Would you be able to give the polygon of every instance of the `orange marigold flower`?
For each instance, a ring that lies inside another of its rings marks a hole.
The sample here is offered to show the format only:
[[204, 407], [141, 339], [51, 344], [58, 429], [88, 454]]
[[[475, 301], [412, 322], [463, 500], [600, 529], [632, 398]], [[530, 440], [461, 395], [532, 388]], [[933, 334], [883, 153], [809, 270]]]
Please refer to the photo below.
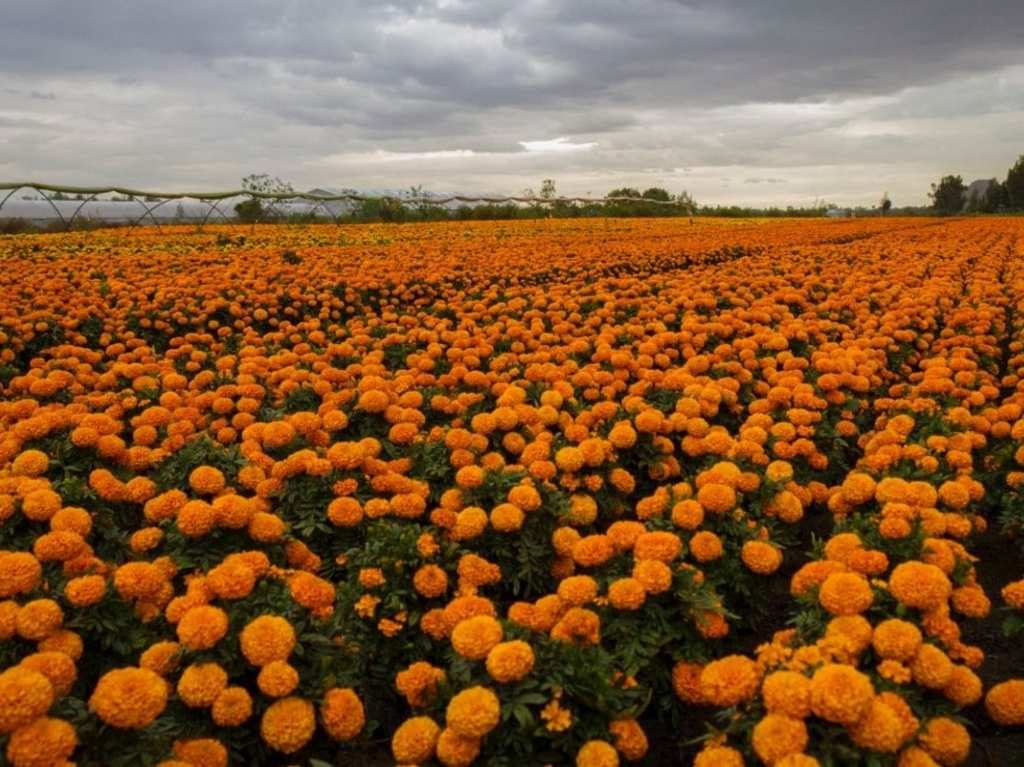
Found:
[[211, 716], [215, 724], [224, 727], [236, 727], [248, 720], [252, 714], [253, 708], [252, 698], [247, 690], [242, 687], [234, 686], [223, 689], [214, 702], [211, 711]]
[[172, 750], [176, 757], [189, 764], [196, 765], [196, 767], [228, 767], [228, 752], [225, 746], [219, 741], [213, 738], [197, 738], [183, 741], [176, 741], [173, 745]]
[[292, 693], [298, 685], [300, 680], [297, 670], [285, 661], [273, 661], [261, 667], [257, 677], [257, 685], [262, 693], [268, 697], [275, 698], [282, 698]]
[[432, 718], [424, 716], [420, 716], [405, 720], [393, 733], [391, 741], [392, 753], [397, 764], [417, 764], [427, 762], [433, 757], [441, 729]]
[[672, 684], [674, 692], [683, 702], [695, 705], [703, 705], [707, 703], [701, 691], [700, 677], [704, 667], [700, 664], [681, 661], [675, 664], [672, 671]]
[[872, 639], [872, 644], [876, 653], [882, 658], [905, 662], [910, 661], [916, 654], [922, 643], [922, 635], [920, 631], [913, 623], [899, 619], [889, 619], [880, 623], [875, 627]]
[[612, 735], [615, 748], [620, 753], [629, 761], [636, 761], [643, 758], [647, 753], [649, 744], [646, 734], [636, 719], [628, 718], [615, 720], [609, 723], [608, 730]]
[[768, 713], [756, 724], [752, 732], [751, 742], [755, 752], [765, 764], [774, 764], [786, 756], [802, 752], [807, 745], [808, 735], [806, 726], [802, 720], [775, 713]]
[[6, 755], [11, 767], [47, 767], [64, 764], [70, 758], [78, 743], [76, 731], [72, 725], [60, 719], [41, 717], [14, 731], [7, 744]]
[[411, 707], [422, 707], [428, 705], [436, 695], [438, 684], [444, 680], [446, 674], [443, 670], [423, 661], [418, 661], [398, 673], [395, 680], [396, 688], [406, 699]]
[[765, 677], [762, 686], [762, 696], [765, 707], [769, 712], [781, 714], [791, 717], [801, 719], [805, 718], [810, 714], [811, 706], [810, 698], [811, 680], [803, 674], [793, 671], [784, 670], [771, 673]]
[[865, 611], [871, 606], [874, 597], [871, 587], [866, 578], [858, 573], [846, 572], [830, 574], [822, 584], [819, 591], [819, 602], [827, 610], [834, 615], [854, 615]]
[[215, 646], [225, 634], [228, 628], [228, 616], [222, 609], [208, 605], [200, 605], [191, 608], [183, 615], [177, 626], [177, 635], [181, 643], [187, 648], [194, 651], [206, 650]]
[[862, 717], [848, 729], [852, 741], [865, 749], [882, 753], [894, 753], [904, 744], [906, 737], [903, 724], [898, 713], [878, 696], [871, 701]]
[[745, 763], [742, 754], [735, 749], [723, 745], [713, 744], [707, 746], [698, 753], [693, 762], [693, 767], [744, 767]]
[[25, 639], [37, 641], [45, 638], [60, 628], [64, 619], [63, 611], [53, 599], [35, 599], [21, 607], [16, 616], [16, 630], [19, 636]]
[[177, 692], [179, 696], [186, 705], [193, 708], [206, 708], [212, 706], [216, 699], [226, 687], [228, 678], [226, 671], [218, 664], [214, 662], [190, 664], [183, 672], [177, 683]]
[[475, 686], [457, 693], [450, 701], [446, 710], [446, 725], [460, 735], [479, 738], [483, 737], [496, 727], [500, 719], [501, 708], [499, 698], [487, 687]]
[[723, 545], [721, 539], [714, 533], [706, 530], [697, 533], [691, 538], [689, 544], [690, 552], [695, 560], [701, 563], [707, 563], [718, 559], [723, 555], [724, 551]]
[[962, 665], [954, 665], [953, 669], [948, 682], [942, 690], [943, 695], [957, 706], [962, 708], [974, 705], [981, 700], [983, 693], [983, 686], [979, 677], [969, 667]]
[[436, 756], [439, 762], [446, 767], [467, 767], [475, 761], [481, 749], [481, 742], [479, 738], [465, 737], [446, 727], [438, 736], [436, 746]]
[[922, 748], [937, 762], [944, 767], [954, 767], [966, 761], [970, 748], [970, 736], [964, 726], [946, 717], [937, 717], [926, 722], [918, 741]]
[[641, 582], [631, 577], [614, 580], [608, 587], [608, 598], [612, 606], [621, 610], [637, 610], [643, 605], [646, 599], [646, 592]]
[[938, 646], [931, 644], [922, 644], [911, 663], [910, 668], [914, 681], [926, 688], [940, 690], [946, 686], [950, 681], [954, 665], [947, 655]]
[[221, 471], [211, 466], [200, 466], [193, 470], [188, 478], [189, 484], [193, 491], [201, 495], [215, 495], [223, 490], [225, 486], [225, 478]]
[[597, 534], [583, 537], [572, 546], [572, 558], [578, 564], [585, 567], [594, 567], [605, 563], [615, 555], [615, 549], [609, 538], [604, 535]]
[[1024, 725], [1024, 679], [1013, 679], [993, 685], [985, 696], [985, 707], [991, 719], [1001, 726], [1019, 726]]
[[639, 560], [650, 559], [670, 563], [682, 554], [682, 542], [675, 533], [668, 531], [654, 531], [641, 534], [636, 540], [633, 549], [634, 557]]
[[153, 722], [163, 711], [166, 706], [168, 694], [168, 686], [160, 676], [147, 669], [129, 667], [109, 671], [100, 678], [89, 700], [89, 706], [104, 723], [122, 729], [141, 729]]
[[481, 660], [485, 658], [494, 646], [503, 639], [503, 630], [500, 623], [493, 617], [488, 615], [478, 615], [466, 619], [459, 622], [452, 631], [451, 636], [452, 645], [456, 652], [463, 657], [473, 660]]
[[737, 501], [736, 492], [731, 486], [713, 482], [704, 485], [698, 490], [696, 498], [705, 511], [715, 514], [723, 514], [735, 508]]
[[294, 753], [307, 744], [312, 737], [316, 727], [314, 706], [307, 700], [297, 697], [289, 697], [276, 701], [269, 706], [263, 714], [260, 725], [261, 738], [273, 749], [284, 754]]
[[755, 663], [747, 657], [738, 655], [731, 655], [707, 664], [702, 670], [700, 678], [701, 696], [714, 706], [728, 707], [752, 698], [756, 692], [761, 679], [760, 671]]
[[486, 668], [491, 677], [498, 682], [505, 683], [520, 680], [530, 673], [534, 664], [534, 653], [532, 648], [527, 642], [520, 640], [497, 643], [488, 653], [486, 659]]
[[427, 598], [436, 598], [442, 596], [448, 589], [448, 574], [440, 567], [433, 564], [428, 564], [419, 568], [413, 575], [413, 586], [417, 593]]
[[933, 610], [946, 602], [952, 591], [951, 583], [945, 573], [935, 565], [914, 561], [898, 564], [892, 572], [889, 579], [889, 590], [896, 599], [906, 606], [922, 610]]
[[289, 621], [277, 615], [262, 615], [250, 621], [240, 633], [239, 639], [242, 652], [248, 662], [255, 666], [263, 666], [271, 662], [287, 660], [294, 648], [296, 640], [294, 628]]
[[44, 650], [29, 655], [23, 658], [18, 665], [23, 668], [34, 670], [44, 675], [50, 682], [57, 697], [64, 696], [69, 692], [77, 677], [77, 669], [74, 661], [67, 655], [61, 652]]
[[44, 715], [49, 709], [54, 699], [54, 689], [47, 677], [33, 669], [21, 667], [12, 667], [0, 673], [0, 734], [11, 732]]
[[783, 557], [781, 550], [777, 547], [763, 541], [752, 540], [744, 543], [741, 549], [741, 559], [745, 566], [753, 572], [758, 574], [765, 575], [775, 572], [781, 565]]
[[811, 680], [811, 707], [814, 714], [828, 721], [845, 725], [852, 725], [862, 716], [874, 695], [874, 690], [868, 677], [851, 666], [833, 663], [824, 665], [815, 672]]
[[96, 604], [105, 597], [107, 583], [105, 577], [98, 575], [84, 575], [69, 580], [64, 586], [64, 596], [73, 607], [83, 608]]
[[617, 767], [620, 763], [617, 750], [607, 742], [602, 740], [590, 740], [582, 745], [576, 755], [575, 762], [576, 767]]
[[326, 692], [320, 708], [320, 712], [324, 727], [329, 736], [338, 741], [348, 741], [359, 735], [365, 725], [365, 714], [362, 702], [353, 690], [349, 688], [332, 688]]

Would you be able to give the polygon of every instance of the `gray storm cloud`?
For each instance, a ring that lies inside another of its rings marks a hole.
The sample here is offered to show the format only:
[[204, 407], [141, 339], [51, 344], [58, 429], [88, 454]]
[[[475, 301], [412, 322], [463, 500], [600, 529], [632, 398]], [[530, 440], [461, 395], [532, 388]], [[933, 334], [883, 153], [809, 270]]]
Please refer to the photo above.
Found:
[[415, 184], [465, 191], [512, 192], [552, 176], [566, 193], [603, 193], [613, 186], [659, 184], [712, 202], [793, 203], [824, 197], [842, 203], [875, 201], [886, 188], [898, 203], [922, 203], [930, 181], [948, 171], [972, 177], [1000, 175], [1024, 147], [1019, 137], [1024, 118], [1024, 3], [905, 0], [899, 3], [780, 0], [697, 2], [594, 0], [583, 2], [484, 0], [376, 3], [249, 0], [67, 3], [56, 0], [5, 0], [0, 16], [0, 176], [51, 179], [72, 183], [115, 182], [156, 187], [232, 186], [248, 172], [271, 172], [305, 188], [318, 185], [391, 187]]

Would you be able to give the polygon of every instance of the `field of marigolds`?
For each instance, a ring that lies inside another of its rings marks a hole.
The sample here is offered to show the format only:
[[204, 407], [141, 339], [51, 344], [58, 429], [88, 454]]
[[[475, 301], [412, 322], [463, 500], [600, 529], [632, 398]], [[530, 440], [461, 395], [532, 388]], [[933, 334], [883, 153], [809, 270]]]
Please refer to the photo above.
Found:
[[672, 219], [100, 232], [0, 237], [0, 757], [14, 767], [85, 766], [364, 765], [694, 765], [698, 767], [946, 767], [1024, 763], [1024, 458], [1024, 218], [750, 222]]

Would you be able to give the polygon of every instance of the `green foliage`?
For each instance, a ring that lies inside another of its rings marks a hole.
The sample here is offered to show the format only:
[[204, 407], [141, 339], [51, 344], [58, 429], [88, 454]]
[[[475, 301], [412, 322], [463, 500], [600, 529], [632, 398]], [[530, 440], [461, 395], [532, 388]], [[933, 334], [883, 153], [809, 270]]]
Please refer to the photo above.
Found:
[[932, 207], [941, 215], [954, 215], [960, 213], [964, 208], [966, 187], [961, 176], [957, 175], [946, 175], [937, 184], [933, 184], [929, 196], [932, 200]]

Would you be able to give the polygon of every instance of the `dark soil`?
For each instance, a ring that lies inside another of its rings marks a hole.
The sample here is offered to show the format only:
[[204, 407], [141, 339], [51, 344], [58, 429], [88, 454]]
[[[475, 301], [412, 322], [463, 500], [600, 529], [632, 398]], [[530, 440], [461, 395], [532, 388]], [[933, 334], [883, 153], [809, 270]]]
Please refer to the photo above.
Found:
[[[982, 620], [966, 620], [962, 622], [964, 642], [981, 646], [987, 656], [979, 672], [986, 690], [996, 683], [1024, 675], [1024, 634], [1010, 639], [1003, 635], [1001, 624], [1006, 616], [1000, 594], [1003, 586], [1024, 576], [1024, 560], [1021, 543], [998, 533], [994, 527], [976, 540], [970, 549], [980, 560], [976, 566], [979, 581], [993, 602], [993, 610], [987, 618]], [[982, 702], [964, 713], [970, 721], [974, 745], [967, 767], [1012, 767], [1024, 765], [1024, 732], [997, 727], [987, 715]]]

